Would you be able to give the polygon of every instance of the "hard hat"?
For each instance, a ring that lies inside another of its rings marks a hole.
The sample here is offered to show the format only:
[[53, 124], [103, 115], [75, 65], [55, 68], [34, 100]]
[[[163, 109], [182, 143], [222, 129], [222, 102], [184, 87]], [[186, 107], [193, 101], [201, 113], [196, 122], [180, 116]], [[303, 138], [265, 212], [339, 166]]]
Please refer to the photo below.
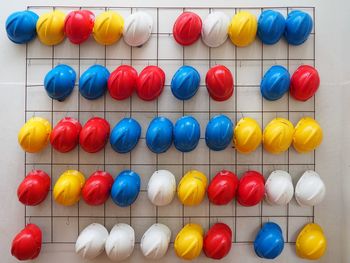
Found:
[[264, 149], [269, 152], [274, 154], [278, 154], [288, 150], [293, 140], [294, 128], [293, 124], [288, 120], [284, 118], [276, 118], [271, 121], [268, 124], [265, 128], [263, 135], [263, 141]]
[[66, 15], [62, 12], [58, 10], [54, 10], [54, 11], [41, 15], [38, 20], [36, 25], [36, 29], [39, 40], [44, 44], [49, 46], [56, 45], [60, 43], [64, 40], [65, 36], [64, 31], [65, 19]]
[[133, 171], [129, 170], [125, 170], [120, 173], [119, 174], [114, 181], [111, 191], [111, 197], [114, 202], [115, 203], [119, 206], [124, 207], [129, 206], [133, 203], [134, 203], [137, 198], [140, 191], [140, 188], [141, 180], [139, 175]]
[[123, 100], [130, 97], [136, 88], [136, 86], [138, 75], [137, 71], [132, 67], [128, 65], [122, 65], [118, 67], [110, 74], [110, 76], [108, 80], [108, 90], [111, 97], [117, 100]]
[[79, 139], [79, 135], [82, 129], [82, 127], [78, 120], [74, 119], [70, 117], [65, 117], [59, 121], [53, 129], [50, 135], [50, 142], [53, 148], [58, 151], [64, 153], [68, 152], [72, 150], [78, 145]]
[[175, 252], [177, 256], [183, 259], [190, 260], [192, 260], [196, 258], [200, 255], [203, 245], [203, 231], [202, 227], [198, 224], [188, 223], [190, 224], [187, 224], [181, 229], [177, 235], [175, 240], [174, 245]]
[[22, 126], [18, 134], [18, 142], [24, 151], [31, 153], [35, 153], [40, 151], [44, 149], [48, 144], [51, 131], [51, 126], [49, 122], [45, 119], [40, 117], [32, 117]]
[[190, 170], [183, 176], [178, 185], [177, 192], [178, 197], [182, 204], [189, 206], [193, 206], [198, 205], [203, 201], [205, 195], [207, 183], [207, 179], [205, 175], [201, 172], [197, 170]]
[[147, 42], [151, 35], [153, 26], [153, 20], [151, 16], [147, 13], [145, 12], [139, 11], [132, 14], [126, 18], [123, 30], [123, 38], [126, 43], [131, 46], [136, 47], [141, 46]]
[[152, 152], [157, 153], [161, 153], [165, 152], [171, 147], [173, 139], [173, 125], [171, 121], [165, 117], [155, 117], [150, 123], [147, 130], [146, 135], [146, 143], [148, 147]]
[[196, 69], [190, 66], [185, 65], [179, 68], [174, 75], [171, 82], [171, 90], [173, 94], [177, 99], [182, 100], [186, 100], [190, 99], [195, 95], [199, 88], [200, 82], [200, 75]]
[[103, 171], [96, 171], [88, 178], [82, 189], [82, 197], [86, 203], [93, 206], [100, 205], [105, 203], [109, 197], [110, 193], [114, 180], [112, 176], [107, 172]]
[[94, 22], [95, 18], [93, 13], [91, 11], [87, 10], [74, 10], [76, 11], [71, 11], [67, 16], [65, 20], [64, 30], [67, 37], [73, 44], [80, 44], [87, 40], [91, 34], [93, 30], [94, 26]]
[[99, 255], [104, 251], [105, 243], [108, 237], [108, 232], [106, 228], [102, 225], [98, 223], [92, 223], [83, 229], [80, 233], [77, 239], [75, 246], [75, 252], [85, 259], [89, 259], [89, 260], [93, 259]]
[[294, 189], [291, 176], [288, 172], [281, 170], [274, 170], [269, 176], [265, 183], [265, 196], [268, 203], [272, 205], [287, 205], [290, 201], [292, 198], [294, 193]]
[[22, 44], [27, 43], [36, 37], [36, 24], [38, 19], [38, 15], [31, 11], [26, 10], [24, 11], [14, 12], [7, 18], [6, 23], [6, 30], [8, 38], [13, 42], [17, 44]]
[[237, 191], [239, 181], [237, 177], [233, 172], [225, 170], [221, 170], [223, 171], [218, 172], [211, 181], [208, 187], [207, 194], [208, 192], [208, 198], [213, 204], [218, 205], [225, 205], [232, 201], [233, 199], [236, 195], [236, 189]]
[[135, 234], [134, 230], [130, 225], [123, 223], [117, 223], [112, 229], [106, 241], [105, 246], [105, 250], [108, 257], [113, 261], [120, 261], [124, 260], [129, 257], [132, 253], [134, 249], [135, 241]]
[[204, 238], [203, 246], [203, 250], [206, 256], [213, 259], [221, 259], [227, 255], [231, 249], [232, 243], [232, 232], [228, 225], [227, 225], [223, 223], [216, 223], [209, 229]]
[[230, 23], [228, 31], [228, 34], [233, 44], [239, 47], [242, 47], [250, 45], [255, 39], [255, 38], [257, 31], [257, 21], [256, 17], [252, 14], [248, 12], [244, 11], [241, 11], [236, 14], [235, 14]]
[[307, 170], [309, 171], [305, 171], [298, 181], [295, 188], [295, 198], [299, 205], [304, 206], [314, 206], [320, 204], [323, 200], [325, 196], [326, 192], [326, 188], [324, 183], [319, 174], [311, 170]]
[[166, 225], [159, 223], [155, 223], [147, 229], [142, 237], [140, 245], [143, 255], [148, 259], [156, 260], [162, 258], [167, 252], [170, 241], [171, 235], [171, 231]]
[[266, 222], [263, 226], [259, 231], [254, 241], [254, 248], [256, 255], [261, 258], [270, 259], [274, 259], [279, 256], [282, 252], [284, 248], [284, 240], [281, 228], [278, 224], [271, 222]]
[[110, 10], [105, 12], [104, 12], [97, 16], [94, 24], [93, 31], [93, 36], [96, 41], [97, 42], [102, 45], [110, 45], [115, 43], [118, 42], [122, 35], [123, 31], [124, 24], [124, 20], [122, 16], [116, 12]]
[[280, 40], [284, 33], [286, 25], [286, 22], [284, 17], [280, 12], [273, 10], [266, 10], [261, 13], [261, 14], [258, 20], [258, 29], [257, 33], [260, 39], [264, 44], [271, 45], [276, 43]]
[[89, 153], [94, 153], [99, 151], [103, 149], [105, 146], [109, 137], [110, 129], [110, 125], [105, 119], [97, 117], [93, 117], [88, 120], [83, 127], [79, 137], [79, 141], [81, 148], [85, 151]]
[[208, 15], [205, 19], [203, 23], [203, 26], [201, 31], [202, 39], [205, 44], [210, 47], [218, 47], [223, 44], [226, 40], [228, 36], [228, 29], [230, 21], [229, 17], [225, 14], [222, 12], [217, 11], [219, 12], [213, 12]]
[[67, 65], [63, 64], [59, 64], [47, 73], [44, 80], [44, 86], [47, 93], [49, 97], [56, 100], [61, 101], [65, 100], [72, 92], [74, 88], [76, 79], [76, 74], [73, 68]]
[[314, 67], [307, 65], [303, 65], [298, 67], [298, 68], [293, 74], [291, 78], [290, 93], [293, 98], [300, 101], [306, 101], [312, 97], [317, 91], [319, 87], [320, 83], [320, 78], [318, 72]]
[[197, 120], [191, 116], [183, 116], [178, 119], [175, 124], [174, 129], [174, 144], [177, 150], [181, 151], [182, 152], [189, 152], [193, 150], [197, 147], [200, 137], [200, 126]]
[[217, 65], [215, 66], [210, 68], [206, 75], [206, 79], [205, 79], [208, 92], [211, 98], [216, 101], [224, 101], [228, 99], [232, 96], [234, 88], [233, 77], [231, 71], [226, 67], [222, 65]]
[[33, 224], [28, 224], [25, 228], [20, 231], [14, 238], [12, 242], [11, 250], [11, 254], [19, 260], [31, 260], [37, 258], [40, 253], [42, 244], [42, 231], [37, 225]]
[[140, 138], [141, 134], [141, 127], [140, 125], [135, 119], [131, 118], [124, 118], [118, 122], [112, 130], [110, 138], [110, 143], [114, 151], [118, 152], [119, 153], [127, 153], [134, 149], [138, 142]]
[[270, 67], [266, 73], [264, 75], [260, 84], [260, 90], [263, 97], [268, 100], [272, 101], [277, 100], [283, 97], [284, 94], [289, 90], [290, 82], [290, 75], [287, 69], [282, 66], [278, 65], [273, 65], [275, 66]]
[[261, 202], [264, 197], [265, 191], [264, 183], [264, 179], [263, 175], [256, 171], [248, 171], [244, 173], [240, 179], [237, 191], [237, 200], [240, 205], [245, 206], [252, 206], [256, 205], [260, 202]]
[[147, 191], [149, 200], [155, 205], [158, 206], [163, 206], [167, 205], [171, 203], [175, 195], [176, 189], [176, 182], [174, 174], [167, 170], [156, 170], [152, 175], [148, 183]]
[[165, 74], [163, 70], [159, 67], [157, 66], [147, 66], [140, 73], [136, 83], [136, 92], [137, 94], [142, 100], [149, 101], [153, 100], [159, 97], [162, 92], [164, 88], [165, 80]]
[[295, 130], [293, 138], [293, 145], [296, 151], [300, 153], [304, 153], [312, 151], [316, 149], [321, 143], [323, 138], [323, 134], [322, 129], [318, 123], [317, 121], [312, 118], [308, 117], [303, 117], [297, 124], [295, 128]]
[[259, 124], [258, 124], [256, 120], [253, 119], [248, 117], [243, 117], [245, 118], [240, 119], [236, 126], [234, 130], [234, 135], [233, 144], [236, 150], [241, 153], [246, 153], [244, 154], [250, 153], [254, 151], [258, 148], [262, 141], [262, 131]]
[[233, 135], [233, 124], [231, 120], [225, 115], [217, 115], [212, 118], [211, 118], [206, 127], [205, 138], [206, 143], [208, 147], [212, 150], [216, 151], [220, 151], [225, 149], [231, 143]]
[[51, 183], [50, 176], [49, 178], [48, 174], [41, 170], [34, 170], [29, 172], [17, 189], [17, 193], [18, 199], [22, 204], [31, 206], [35, 206], [43, 202], [46, 198], [50, 189]]
[[201, 18], [196, 14], [192, 12], [183, 12], [176, 20], [173, 27], [173, 34], [174, 38], [178, 44], [185, 46], [191, 45], [199, 39], [201, 35], [202, 23]]
[[322, 229], [318, 224], [310, 223], [305, 225], [298, 235], [296, 242], [296, 252], [299, 257], [306, 259], [313, 260], [317, 260], [321, 258], [324, 254], [327, 248], [327, 241]]
[[286, 21], [286, 26], [285, 30], [284, 35], [288, 43], [292, 45], [300, 45], [304, 43], [308, 38], [312, 30], [313, 26], [313, 22], [311, 16], [305, 12], [298, 10], [294, 10], [288, 14]]
[[75, 204], [79, 201], [80, 197], [81, 190], [84, 185], [85, 181], [84, 175], [80, 172], [76, 170], [67, 170], [60, 175], [54, 186], [53, 192], [53, 196], [56, 202], [62, 205], [66, 206], [70, 206]]
[[79, 82], [79, 89], [80, 93], [84, 98], [92, 100], [96, 99], [104, 95], [104, 94], [107, 89], [107, 84], [109, 77], [110, 73], [109, 73], [108, 69], [103, 66], [99, 65], [94, 65], [90, 67], [81, 75]]

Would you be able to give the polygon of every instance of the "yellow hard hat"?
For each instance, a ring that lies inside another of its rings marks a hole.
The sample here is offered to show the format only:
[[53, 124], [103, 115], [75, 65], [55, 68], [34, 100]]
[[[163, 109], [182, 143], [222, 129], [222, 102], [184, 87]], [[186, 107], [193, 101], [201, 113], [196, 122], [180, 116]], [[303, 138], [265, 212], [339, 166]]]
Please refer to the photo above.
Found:
[[263, 135], [263, 143], [265, 150], [271, 153], [276, 154], [281, 153], [287, 150], [290, 146], [293, 140], [294, 128], [293, 124], [288, 120], [284, 118], [275, 118], [266, 126]]
[[36, 26], [37, 34], [39, 39], [43, 44], [51, 46], [52, 45], [56, 45], [63, 41], [64, 37], [65, 37], [64, 33], [65, 15], [62, 11], [55, 10], [54, 11], [41, 15], [38, 20]]
[[99, 44], [104, 45], [110, 45], [116, 42], [121, 38], [123, 30], [124, 24], [124, 20], [122, 16], [117, 13], [113, 11], [107, 11], [103, 13], [102, 13], [98, 16], [97, 17], [94, 24], [93, 33], [94, 38]]
[[248, 117], [243, 117], [245, 118], [240, 119], [236, 126], [234, 131], [234, 135], [233, 144], [237, 151], [241, 152], [242, 153], [248, 153], [252, 152], [258, 148], [262, 141], [262, 131], [258, 123], [253, 119]]
[[178, 197], [182, 204], [190, 206], [195, 205], [197, 205], [201, 203], [205, 195], [207, 183], [207, 179], [205, 175], [201, 172], [196, 170], [192, 170], [188, 172], [187, 172], [180, 181], [177, 190]]
[[51, 130], [51, 126], [48, 120], [41, 117], [32, 117], [22, 126], [18, 134], [18, 141], [23, 150], [27, 152], [34, 153], [38, 152], [45, 148], [49, 141]]
[[80, 197], [81, 189], [85, 183], [85, 179], [84, 175], [80, 172], [76, 170], [68, 170], [61, 174], [56, 182], [53, 191], [53, 195], [56, 202], [60, 204], [65, 206], [69, 206], [73, 205], [79, 201]]
[[203, 231], [202, 227], [198, 224], [194, 224], [190, 223], [184, 226], [179, 232], [176, 237], [174, 244], [174, 248], [176, 253], [178, 257], [188, 260], [192, 260], [196, 258], [200, 255], [203, 245]]
[[255, 38], [257, 31], [257, 21], [256, 17], [252, 14], [248, 12], [244, 11], [240, 11], [233, 17], [229, 26], [228, 30], [228, 34], [232, 42], [237, 46], [242, 47], [247, 46], [252, 43], [255, 39]]
[[301, 153], [305, 153], [313, 150], [317, 148], [321, 143], [323, 138], [323, 134], [322, 129], [318, 123], [318, 122], [313, 119], [314, 118], [307, 117], [303, 117], [298, 123], [295, 128], [295, 130], [293, 140], [293, 145], [296, 151], [300, 152]]
[[303, 227], [298, 236], [296, 242], [296, 252], [298, 256], [305, 259], [316, 260], [323, 256], [327, 248], [327, 241], [322, 229], [318, 224], [313, 223], [309, 223]]

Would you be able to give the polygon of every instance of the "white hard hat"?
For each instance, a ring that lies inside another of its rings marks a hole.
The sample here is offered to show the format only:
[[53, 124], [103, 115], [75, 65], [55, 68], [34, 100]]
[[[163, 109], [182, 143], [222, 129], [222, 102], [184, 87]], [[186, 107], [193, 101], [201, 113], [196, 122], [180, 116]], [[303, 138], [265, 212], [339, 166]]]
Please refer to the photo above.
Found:
[[265, 186], [265, 193], [266, 201], [272, 205], [285, 205], [289, 203], [293, 196], [294, 190], [292, 179], [289, 173], [285, 171], [281, 170], [274, 170], [270, 175], [266, 181]]
[[75, 249], [76, 253], [83, 257], [85, 259], [92, 259], [96, 257], [101, 254], [104, 250], [106, 240], [108, 237], [108, 232], [106, 228], [102, 225], [97, 223], [92, 223], [85, 228], [79, 235], [75, 245]]
[[208, 15], [204, 20], [201, 33], [203, 42], [208, 46], [211, 47], [217, 47], [223, 44], [226, 40], [228, 36], [228, 29], [230, 21], [229, 17], [225, 14], [222, 12], [213, 12]]
[[148, 14], [144, 12], [140, 11], [139, 11], [132, 14], [126, 18], [123, 31], [123, 38], [126, 43], [131, 46], [136, 46], [134, 47], [140, 46], [147, 42], [151, 34], [153, 25], [153, 21], [152, 17]]
[[295, 195], [296, 201], [300, 204], [298, 205], [310, 206], [314, 206], [322, 202], [323, 199], [325, 195], [326, 191], [325, 185], [320, 176], [315, 171], [310, 170], [306, 171], [305, 171], [298, 181], [295, 188]]
[[149, 198], [152, 203], [157, 206], [163, 206], [167, 205], [171, 203], [175, 195], [176, 189], [176, 182], [175, 177], [170, 171], [166, 170], [159, 170], [154, 172], [150, 179], [148, 183], [148, 190], [147, 188], [148, 196]]
[[153, 260], [162, 258], [166, 253], [167, 252], [171, 236], [171, 231], [166, 225], [159, 223], [155, 223], [145, 232], [141, 240], [141, 250], [144, 256], [148, 259], [153, 259]]
[[113, 261], [121, 261], [129, 257], [132, 253], [134, 248], [135, 242], [135, 234], [134, 230], [130, 225], [123, 223], [119, 223], [114, 226], [111, 231], [106, 241], [105, 248], [107, 256]]

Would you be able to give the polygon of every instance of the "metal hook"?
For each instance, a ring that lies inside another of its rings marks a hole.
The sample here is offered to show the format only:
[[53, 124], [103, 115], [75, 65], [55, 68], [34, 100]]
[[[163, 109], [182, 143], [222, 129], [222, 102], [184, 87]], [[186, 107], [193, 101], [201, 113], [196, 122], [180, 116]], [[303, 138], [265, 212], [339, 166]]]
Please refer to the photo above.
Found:
[[69, 226], [70, 224], [70, 220], [68, 216], [67, 218], [66, 225]]
[[31, 216], [29, 216], [28, 219], [28, 224], [31, 224]]

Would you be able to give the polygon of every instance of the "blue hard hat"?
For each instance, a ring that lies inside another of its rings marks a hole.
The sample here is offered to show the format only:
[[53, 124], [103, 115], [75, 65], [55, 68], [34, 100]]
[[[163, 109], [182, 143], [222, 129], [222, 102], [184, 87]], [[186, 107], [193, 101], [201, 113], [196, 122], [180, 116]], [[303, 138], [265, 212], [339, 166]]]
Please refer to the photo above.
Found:
[[119, 153], [126, 153], [131, 151], [137, 144], [141, 135], [141, 127], [140, 125], [135, 119], [131, 118], [124, 118], [116, 124], [111, 133], [110, 138], [110, 143], [114, 151], [115, 151]]
[[290, 75], [287, 69], [282, 66], [278, 65], [275, 65], [270, 68], [267, 71], [264, 75], [261, 82], [260, 87], [261, 93], [264, 98], [271, 101], [277, 100], [281, 98], [289, 89], [290, 83]]
[[274, 44], [278, 42], [282, 36], [285, 30], [285, 24], [286, 24], [284, 16], [279, 12], [272, 10], [267, 10], [262, 12], [259, 18], [258, 23], [258, 35], [262, 42], [269, 45]]
[[111, 197], [114, 202], [115, 203], [119, 206], [124, 207], [129, 206], [133, 203], [134, 203], [137, 198], [140, 191], [140, 186], [141, 182], [140, 177], [138, 174], [131, 170], [125, 170], [120, 173], [119, 174], [114, 181], [111, 191]]
[[31, 11], [27, 10], [25, 11], [21, 11], [12, 13], [6, 20], [6, 30], [8, 38], [13, 42], [17, 44], [21, 44], [26, 43], [32, 40], [36, 35], [36, 24], [38, 19], [38, 15]]
[[172, 79], [171, 84], [171, 90], [173, 94], [177, 99], [182, 100], [187, 100], [193, 97], [196, 93], [199, 87], [200, 81], [200, 75], [196, 69], [190, 66], [182, 66], [177, 70]]
[[196, 119], [191, 116], [183, 116], [177, 120], [174, 129], [174, 144], [176, 148], [177, 149], [182, 152], [187, 152], [191, 151], [197, 147], [200, 137], [200, 126]]
[[87, 99], [92, 100], [96, 99], [100, 97], [104, 94], [107, 89], [107, 84], [110, 73], [109, 72], [104, 66], [98, 65], [94, 65], [90, 67], [81, 75], [79, 82], [79, 90], [82, 96]]
[[284, 240], [281, 228], [277, 224], [272, 222], [267, 222], [269, 223], [265, 223], [258, 233], [255, 239], [254, 244], [254, 248], [255, 252], [259, 257], [269, 259], [274, 259], [282, 253], [284, 246]]
[[76, 75], [74, 69], [69, 66], [64, 64], [58, 65], [47, 73], [44, 80], [44, 84], [47, 94], [53, 99], [60, 101], [62, 101], [70, 95], [73, 90], [75, 85]]
[[146, 143], [148, 147], [152, 152], [157, 153], [162, 153], [168, 150], [171, 146], [173, 139], [173, 126], [172, 122], [168, 119], [164, 117], [155, 117], [150, 123], [146, 133]]
[[231, 142], [233, 135], [233, 124], [232, 122], [227, 116], [223, 115], [217, 115], [212, 118], [208, 123], [206, 129], [205, 138], [207, 146], [212, 150], [217, 151], [224, 150]]
[[299, 10], [295, 10], [288, 14], [286, 21], [286, 27], [284, 35], [288, 43], [292, 45], [299, 45], [305, 42], [308, 38], [312, 30], [313, 26], [313, 22], [311, 16], [307, 13]]

